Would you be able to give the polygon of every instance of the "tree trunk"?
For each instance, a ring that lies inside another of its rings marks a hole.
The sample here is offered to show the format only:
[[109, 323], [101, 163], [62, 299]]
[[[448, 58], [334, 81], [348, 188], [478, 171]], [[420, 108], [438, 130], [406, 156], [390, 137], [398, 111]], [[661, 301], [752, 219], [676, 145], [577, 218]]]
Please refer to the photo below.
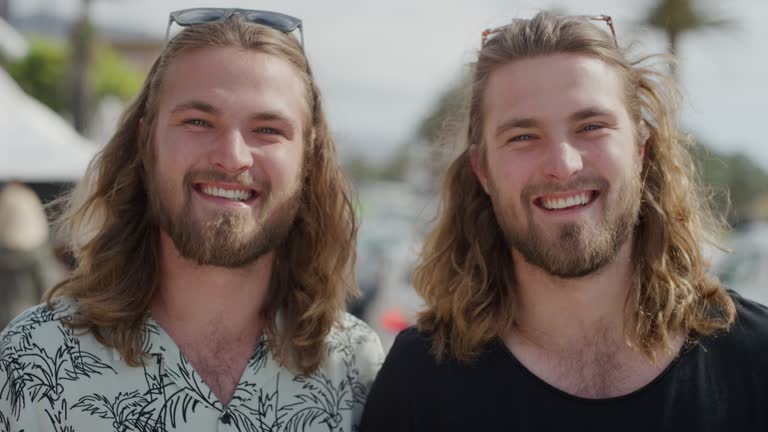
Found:
[[92, 39], [93, 33], [89, 18], [90, 0], [82, 0], [80, 17], [75, 24], [72, 32], [73, 60], [72, 110], [73, 120], [73, 126], [79, 133], [83, 134], [87, 128], [88, 119], [90, 111], [89, 106], [89, 66], [91, 58]]

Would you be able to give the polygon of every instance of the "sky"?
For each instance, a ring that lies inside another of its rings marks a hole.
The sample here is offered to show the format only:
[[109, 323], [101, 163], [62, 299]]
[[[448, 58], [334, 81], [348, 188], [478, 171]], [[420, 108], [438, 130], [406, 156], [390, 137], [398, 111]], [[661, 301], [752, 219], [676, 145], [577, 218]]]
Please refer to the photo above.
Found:
[[[466, 66], [475, 59], [483, 29], [504, 24], [514, 17], [531, 17], [538, 10], [554, 8], [572, 14], [608, 14], [614, 18], [620, 46], [637, 40], [636, 53], [662, 52], [665, 48], [663, 35], [641, 25], [654, 0], [547, 0], [378, 0], [282, 0], [241, 1], [183, 0], [93, 0], [92, 16], [98, 24], [142, 31], [163, 38], [169, 11], [191, 7], [237, 7], [279, 11], [301, 18], [304, 22], [306, 51], [325, 99], [325, 106], [343, 158], [355, 155], [381, 160], [390, 156], [401, 146], [413, 144], [417, 125], [432, 108], [443, 90], [456, 81]], [[768, 2], [761, 0], [730, 0], [726, 3], [701, 0], [695, 2], [707, 14], [729, 20], [733, 24], [724, 30], [708, 30], [684, 36], [680, 42], [680, 77], [686, 100], [682, 117], [684, 128], [718, 150], [744, 152], [763, 167], [768, 168], [768, 145], [764, 142], [768, 123], [768, 49], [764, 41], [768, 40]], [[81, 0], [11, 0], [12, 14], [28, 14], [48, 11], [66, 17], [75, 16]]]

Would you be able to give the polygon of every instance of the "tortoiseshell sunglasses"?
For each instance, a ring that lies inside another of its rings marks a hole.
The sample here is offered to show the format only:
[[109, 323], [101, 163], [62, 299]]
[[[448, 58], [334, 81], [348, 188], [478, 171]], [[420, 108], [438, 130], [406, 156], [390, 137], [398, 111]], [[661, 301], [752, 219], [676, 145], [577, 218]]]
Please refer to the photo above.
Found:
[[[612, 18], [607, 15], [601, 15], [593, 16], [587, 15], [577, 16], [577, 17], [591, 20], [602, 21], [606, 22], [612, 34], [615, 45], [618, 47], [615, 31]], [[499, 27], [486, 29], [482, 32], [481, 47], [482, 48], [485, 46], [489, 36], [499, 32], [509, 26], [509, 24], [507, 24]]]

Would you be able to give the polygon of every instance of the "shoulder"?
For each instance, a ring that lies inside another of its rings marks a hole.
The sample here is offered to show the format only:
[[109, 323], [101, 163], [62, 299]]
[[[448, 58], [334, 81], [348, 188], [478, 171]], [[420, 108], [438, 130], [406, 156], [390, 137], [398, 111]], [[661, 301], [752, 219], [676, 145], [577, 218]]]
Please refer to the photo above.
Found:
[[367, 375], [375, 375], [384, 359], [383, 349], [378, 335], [364, 322], [348, 313], [344, 313], [329, 333], [326, 339], [326, 349], [331, 361], [353, 364], [362, 372]]
[[367, 431], [413, 430], [413, 416], [416, 415], [415, 407], [434, 399], [436, 395], [427, 390], [436, 388], [428, 383], [440, 382], [439, 377], [435, 375], [436, 363], [431, 351], [431, 336], [412, 327], [401, 332], [396, 338], [372, 387], [365, 407], [360, 430]]
[[768, 307], [755, 301], [748, 299], [733, 291], [729, 290], [728, 292], [734, 303], [737, 312], [736, 323], [741, 326], [754, 327], [764, 330], [766, 330], [766, 325], [768, 325]]
[[378, 343], [379, 339], [374, 330], [363, 321], [349, 313], [344, 312], [340, 316], [336, 324], [332, 329], [329, 335], [329, 343], [333, 343], [339, 337], [350, 338], [359, 343], [370, 342], [374, 342]]
[[420, 331], [415, 327], [410, 327], [399, 333], [388, 353], [377, 378], [378, 386], [399, 386], [403, 383], [407, 383], [409, 387], [414, 386], [418, 381], [422, 381], [426, 375], [435, 373], [439, 366], [435, 356], [432, 352], [432, 340], [429, 334]]
[[365, 323], [349, 314], [343, 313], [333, 327], [326, 338], [325, 344], [327, 357], [320, 370], [316, 372], [327, 382], [338, 382], [340, 389], [348, 386], [349, 393], [345, 392], [350, 398], [347, 402], [351, 410], [351, 421], [353, 425], [359, 424], [360, 417], [371, 386], [383, 362], [384, 354], [378, 335]]
[[42, 367], [39, 362], [52, 362], [51, 358], [63, 355], [61, 347], [66, 345], [66, 341], [71, 334], [65, 323], [73, 318], [77, 313], [78, 308], [75, 302], [65, 299], [57, 300], [48, 305], [41, 304], [28, 309], [12, 321], [0, 334], [0, 388], [5, 387], [4, 381], [13, 381], [20, 370], [28, 368]]
[[331, 330], [326, 341], [326, 345], [329, 353], [337, 353], [342, 352], [356, 357], [358, 362], [374, 363], [377, 367], [381, 365], [384, 356], [382, 346], [379, 337], [372, 328], [368, 326], [365, 322], [348, 313], [343, 313], [340, 317], [337, 323]]
[[719, 346], [722, 355], [729, 358], [733, 355], [744, 360], [768, 361], [768, 307], [748, 299], [733, 291], [727, 291], [734, 303], [736, 314], [734, 321], [729, 331], [706, 338], [700, 342], [705, 348]]
[[433, 347], [434, 336], [429, 332], [422, 331], [416, 327], [410, 327], [399, 333], [388, 353], [377, 378], [376, 383], [381, 389], [389, 389], [407, 388], [426, 397], [434, 391], [436, 382], [455, 382], [457, 377], [470, 377], [474, 376], [472, 371], [488, 367], [488, 361], [499, 354], [494, 345], [489, 344], [478, 358], [469, 362], [461, 361], [448, 352], [439, 358]]
[[768, 350], [768, 307], [759, 303], [745, 298], [733, 291], [729, 291], [736, 310], [736, 316], [731, 331], [734, 334], [743, 338], [753, 344], [756, 344], [764, 350]]
[[44, 342], [51, 336], [57, 339], [62, 333], [66, 324], [78, 315], [79, 309], [77, 302], [66, 298], [55, 299], [50, 305], [45, 303], [29, 308], [9, 323], [7, 327], [0, 334], [0, 355], [4, 356], [11, 347], [21, 347], [23, 342], [33, 337], [37, 343]]
[[436, 364], [437, 362], [432, 349], [432, 338], [430, 334], [421, 331], [415, 327], [410, 327], [399, 333], [394, 342], [387, 359], [388, 362], [400, 364], [401, 362], [410, 363], [416, 362], [419, 364]]

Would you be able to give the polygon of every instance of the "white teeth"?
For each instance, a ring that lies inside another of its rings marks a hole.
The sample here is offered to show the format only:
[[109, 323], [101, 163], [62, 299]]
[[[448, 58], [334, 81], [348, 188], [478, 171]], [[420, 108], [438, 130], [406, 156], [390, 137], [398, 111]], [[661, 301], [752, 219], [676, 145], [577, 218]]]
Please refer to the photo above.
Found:
[[244, 201], [250, 199], [253, 195], [252, 191], [248, 190], [229, 190], [210, 186], [206, 186], [201, 189], [205, 194], [217, 197], [240, 201]]
[[567, 198], [551, 199], [542, 199], [541, 202], [544, 208], [552, 210], [562, 209], [572, 207], [578, 205], [586, 205], [589, 201], [591, 194], [585, 192]]

